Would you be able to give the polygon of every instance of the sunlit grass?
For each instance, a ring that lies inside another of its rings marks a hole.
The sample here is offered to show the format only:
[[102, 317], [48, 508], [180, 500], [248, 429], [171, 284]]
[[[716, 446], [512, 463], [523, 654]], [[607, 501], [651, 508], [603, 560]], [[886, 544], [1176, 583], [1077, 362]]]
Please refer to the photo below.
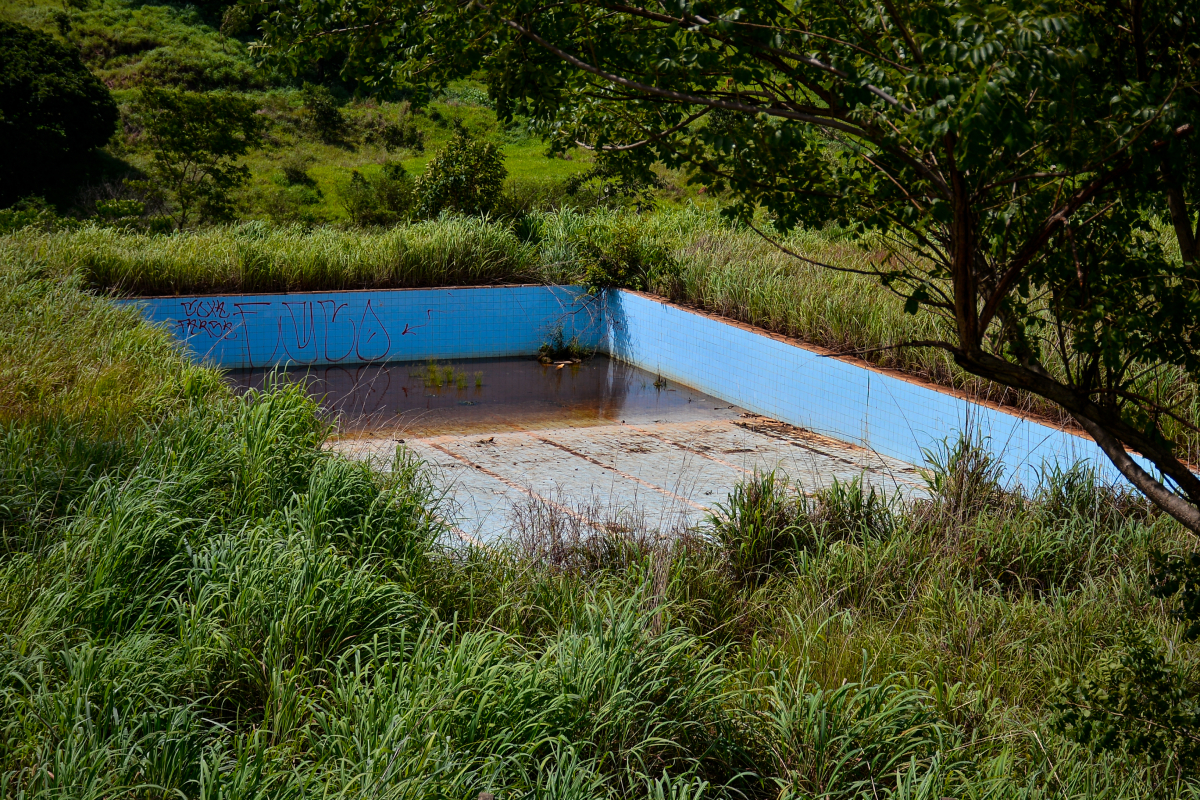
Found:
[[[187, 366], [165, 333], [85, 292], [70, 266], [5, 267], [0, 342], [12, 375], [42, 376], [37, 403], [7, 404], [0, 434], [0, 778], [5, 796], [34, 797], [478, 797], [696, 798], [797, 797], [1193, 797], [1196, 787], [1161, 765], [1081, 750], [1053, 733], [1048, 699], [1055, 682], [1086, 670], [1119, 645], [1122, 624], [1147, 632], [1185, 673], [1198, 667], [1196, 648], [1146, 590], [1149, 551], [1186, 552], [1193, 541], [1143, 502], [1080, 471], [1053, 473], [1024, 494], [1008, 493], [985, 455], [969, 442], [945, 450], [930, 466], [930, 496], [906, 507], [845, 483], [806, 499], [778, 476], [751, 479], [705, 526], [663, 539], [655, 530], [554, 521], [555, 508], [527, 516], [519, 536], [485, 550], [446, 546], [432, 477], [403, 452], [386, 471], [346, 461], [321, 447], [328, 430], [301, 388], [286, 384], [238, 399], [216, 387], [214, 373]], [[125, 389], [106, 393], [84, 378], [115, 366]], [[15, 342], [41, 319], [40, 344], [21, 351]]]

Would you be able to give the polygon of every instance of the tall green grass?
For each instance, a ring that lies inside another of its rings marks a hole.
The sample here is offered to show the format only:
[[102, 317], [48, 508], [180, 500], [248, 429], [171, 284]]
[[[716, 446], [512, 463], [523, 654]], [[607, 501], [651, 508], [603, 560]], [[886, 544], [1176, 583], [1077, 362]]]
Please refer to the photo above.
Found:
[[[525, 515], [520, 537], [489, 549], [447, 546], [434, 484], [403, 451], [387, 472], [344, 460], [321, 447], [328, 431], [301, 388], [283, 384], [236, 398], [170, 350], [168, 335], [85, 293], [74, 274], [9, 266], [0, 332], [10, 339], [37, 317], [53, 316], [60, 341], [23, 355], [28, 373], [67, 376], [43, 384], [40, 404], [14, 404], [0, 426], [0, 794], [13, 797], [354, 797], [705, 798], [982, 798], [1195, 796], [1197, 785], [1169, 765], [1081, 749], [1055, 734], [1050, 700], [1057, 682], [1078, 675], [1121, 646], [1121, 626], [1142, 631], [1184, 674], [1198, 667], [1196, 648], [1146, 590], [1149, 551], [1183, 552], [1193, 545], [1173, 523], [1081, 470], [1048, 473], [1039, 489], [1013, 494], [986, 454], [968, 443], [948, 448], [930, 463], [928, 499], [903, 507], [851, 482], [804, 499], [780, 476], [759, 476], [736, 492], [708, 525], [665, 538], [624, 516], [620, 524], [570, 527], [545, 508]], [[131, 359], [142, 366], [129, 392], [87, 396], [79, 377]]]
[[[898, 347], [905, 342], [949, 337], [945, 321], [931, 313], [905, 314], [902, 300], [868, 277], [802, 263], [752, 231], [727, 224], [716, 211], [690, 207], [644, 215], [612, 210], [535, 212], [506, 223], [453, 216], [385, 230], [370, 231], [247, 223], [196, 231], [152, 235], [99, 227], [52, 231], [30, 228], [0, 237], [0, 259], [40, 265], [52, 272], [79, 274], [89, 286], [124, 294], [157, 295], [226, 292], [302, 291], [518, 283], [584, 283], [595, 248], [610, 240], [638, 242], [644, 251], [669, 254], [673, 263], [646, 276], [648, 289], [670, 299], [908, 373], [1068, 425], [1071, 418], [1046, 401], [981, 380], [961, 370], [946, 353], [936, 349]], [[869, 268], [872, 255], [831, 231], [795, 231], [782, 240], [787, 249], [822, 262], [855, 269]], [[1180, 399], [1183, 418], [1200, 420], [1200, 394], [1186, 376], [1167, 371], [1154, 378], [1163, 384], [1162, 395]], [[1200, 441], [1182, 426], [1168, 420], [1165, 432], [1194, 450]]]
[[18, 233], [6, 238], [2, 257], [34, 259], [55, 269], [76, 271], [91, 285], [128, 294], [159, 294], [224, 292], [289, 291], [495, 283], [538, 279], [534, 254], [506, 230], [477, 219], [455, 218], [374, 233], [324, 228], [310, 231], [299, 227], [278, 228], [259, 223], [169, 235], [136, 234], [96, 227], [42, 234]]
[[49, 266], [43, 261], [7, 254], [0, 262], [0, 425], [10, 421], [60, 418], [110, 429], [163, 414], [186, 397], [198, 397], [222, 390], [215, 374], [192, 365], [166, 333], [146, 326], [135, 309], [119, 309], [104, 299], [82, 291], [83, 284], [77, 273]]
[[[938, 494], [922, 507], [882, 509], [848, 486], [798, 505], [781, 483], [763, 483], [735, 499], [736, 513], [804, 532], [791, 541], [755, 527], [667, 542], [647, 538], [617, 558], [584, 560], [565, 570], [529, 557], [526, 548], [441, 549], [431, 487], [418, 465], [402, 459], [385, 475], [321, 451], [322, 427], [312, 403], [293, 387], [184, 408], [133, 443], [122, 462], [83, 486], [68, 509], [7, 538], [0, 578], [0, 780], [7, 796], [472, 797], [483, 791], [514, 797], [1130, 797], [1187, 795], [1194, 788], [1158, 766], [1079, 750], [1050, 731], [1045, 701], [1055, 680], [1080, 670], [1115, 643], [1114, 619], [1149, 629], [1190, 669], [1196, 657], [1160, 609], [1145, 601], [1144, 549], [1182, 547], [1178, 530], [1131, 504], [1113, 506], [1113, 493], [1092, 483], [1053, 478], [1037, 496], [987, 495], [968, 509]], [[746, 537], [766, 538], [776, 554], [749, 578], [733, 554], [755, 547]], [[4, 471], [9, 492], [38, 493], [42, 485]]]

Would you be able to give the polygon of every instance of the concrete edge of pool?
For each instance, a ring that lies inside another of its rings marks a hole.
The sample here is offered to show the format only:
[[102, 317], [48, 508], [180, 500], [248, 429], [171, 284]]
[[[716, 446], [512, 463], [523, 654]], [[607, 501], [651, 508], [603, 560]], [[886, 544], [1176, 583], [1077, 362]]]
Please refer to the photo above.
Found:
[[138, 298], [120, 301], [137, 305], [149, 321], [166, 325], [195, 359], [228, 369], [284, 365], [364, 364], [431, 359], [488, 358], [534, 354], [542, 344], [559, 336], [757, 413], [912, 464], [924, 463], [925, 455], [966, 429], [985, 439], [1012, 481], [1034, 485], [1045, 468], [1089, 461], [1106, 480], [1124, 480], [1093, 441], [1072, 432], [921, 383], [833, 357], [785, 338], [636, 292], [612, 289], [592, 296], [578, 286], [513, 286]]

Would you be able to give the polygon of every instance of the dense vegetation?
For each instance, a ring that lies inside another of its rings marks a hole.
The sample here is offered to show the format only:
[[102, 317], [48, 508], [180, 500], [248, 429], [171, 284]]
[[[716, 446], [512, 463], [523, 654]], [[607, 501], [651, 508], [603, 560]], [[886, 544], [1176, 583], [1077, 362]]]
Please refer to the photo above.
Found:
[[[321, 448], [327, 432], [315, 405], [289, 384], [235, 398], [216, 373], [188, 363], [163, 332], [107, 301], [106, 294], [319, 289], [549, 281], [637, 287], [1063, 420], [1057, 408], [971, 377], [942, 352], [893, 349], [899, 341], [943, 335], [942, 324], [857, 273], [885, 261], [886, 252], [834, 225], [789, 232], [780, 241], [791, 253], [850, 269], [836, 274], [791, 256], [718, 214], [716, 201], [661, 164], [636, 180], [569, 146], [550, 156], [523, 116], [500, 123], [478, 81], [456, 81], [431, 96], [369, 93], [318, 60], [293, 76], [256, 67], [248, 54], [249, 11], [217, 2], [156, 6], [118, 0], [12, 0], [0, 17], [55, 37], [111, 89], [121, 122], [97, 162], [76, 172], [74, 192], [0, 211], [0, 795], [19, 797], [477, 797], [922, 797], [1193, 797], [1200, 793], [1197, 564], [1192, 537], [1142, 500], [1079, 469], [1045, 474], [1041, 485], [1014, 492], [987, 455], [988, 442], [950, 441], [928, 463], [928, 498], [903, 506], [849, 484], [806, 499], [780, 475], [749, 480], [697, 531], [649, 531], [635, 509], [580, 508], [574, 517], [537, 503], [517, 510], [510, 542], [482, 550], [450, 542], [440, 520], [438, 488], [404, 453], [389, 467], [346, 462]], [[1194, 382], [1168, 371], [1160, 387], [1189, 403], [1181, 422], [1200, 421]], [[1180, 261], [1164, 223], [1154, 245]], [[179, 165], [199, 159], [209, 171], [180, 176]], [[1184, 423], [1166, 432], [1195, 448]]]
[[[1200, 245], [1200, 147], [1200, 1], [1184, 0], [1093, 3], [1064, 0], [978, 4], [947, 0], [808, 0], [790, 3], [696, 0], [640, 6], [597, 0], [538, 5], [519, 0], [465, 6], [457, 0], [263, 0], [260, 48], [272, 63], [296, 65], [339, 54], [344, 74], [379, 88], [412, 85], [434, 86], [482, 72], [503, 119], [526, 113], [556, 147], [589, 147], [606, 166], [632, 179], [648, 180], [659, 163], [687, 169], [690, 180], [725, 195], [727, 213], [748, 223], [765, 208], [783, 228], [839, 222], [881, 245], [885, 256], [865, 270], [906, 299], [906, 307], [945, 317], [945, 335], [904, 346], [942, 349], [971, 374], [1059, 405], [1091, 437], [1119, 472], [1157, 505], [1200, 536], [1200, 479], [1158, 423], [1189, 403], [1163, 388], [1162, 375], [1179, 371], [1200, 377]], [[1173, 259], [1152, 233], [1155, 217], [1169, 218], [1182, 259]], [[1153, 466], [1148, 473], [1129, 452]]]
[[738, 490], [711, 524], [668, 540], [642, 528], [633, 510], [590, 510], [591, 526], [540, 506], [523, 510], [508, 546], [480, 550], [448, 545], [438, 525], [436, 492], [419, 466], [404, 458], [383, 472], [329, 454], [317, 408], [293, 387], [233, 398], [213, 373], [187, 364], [162, 332], [87, 292], [79, 273], [8, 253], [0, 296], [0, 590], [0, 782], [12, 797], [145, 797], [434, 796], [617, 797], [1131, 797], [1192, 795], [1188, 750], [1097, 754], [1070, 741], [1078, 732], [1060, 712], [1095, 684], [1117, 691], [1141, 662], [1128, 655], [1148, 648], [1169, 689], [1191, 697], [1197, 650], [1149, 587], [1150, 552], [1183, 553], [1191, 543], [1175, 523], [1079, 471], [1050, 475], [1028, 494], [1007, 493], [986, 454], [969, 443], [948, 449], [930, 467], [930, 500], [902, 508], [850, 484], [805, 501], [769, 475]]
[[[145, 90], [235, 94], [252, 103], [264, 125], [263, 139], [238, 160], [249, 172], [247, 183], [229, 189], [233, 217], [308, 225], [394, 223], [385, 199], [371, 194], [364, 208], [360, 182], [372, 183], [384, 176], [389, 165], [398, 165], [416, 179], [429, 161], [454, 140], [457, 127], [498, 148], [508, 174], [496, 211], [509, 216], [531, 208], [591, 207], [608, 195], [620, 202], [624, 190], [601, 177], [587, 177], [590, 165], [581, 151], [548, 158], [545, 146], [522, 119], [501, 125], [482, 86], [476, 81], [458, 82], [416, 108], [405, 96], [362, 93], [316, 67], [293, 75], [256, 67], [247, 47], [251, 31], [228, 4], [147, 5], [127, 0], [96, 0], [64, 6], [44, 0], [13, 0], [0, 6], [0, 20], [39, 30], [75, 52], [111, 92], [120, 113], [120, 124], [97, 161], [71, 173], [71, 187], [51, 198], [62, 214], [154, 229], [156, 220], [176, 211], [173, 198], [156, 197], [145, 183], [156, 155], [138, 118]], [[665, 198], [696, 196], [678, 179], [673, 180]], [[22, 194], [48, 194], [44, 181]]]
[[35, 191], [55, 190], [74, 170], [81, 169], [92, 151], [103, 146], [114, 132], [117, 119], [117, 107], [106, 88], [83, 64], [77, 51], [39, 32], [0, 20], [0, 60], [5, 66], [0, 79], [0, 147], [7, 155], [0, 164], [0, 206], [5, 206]]

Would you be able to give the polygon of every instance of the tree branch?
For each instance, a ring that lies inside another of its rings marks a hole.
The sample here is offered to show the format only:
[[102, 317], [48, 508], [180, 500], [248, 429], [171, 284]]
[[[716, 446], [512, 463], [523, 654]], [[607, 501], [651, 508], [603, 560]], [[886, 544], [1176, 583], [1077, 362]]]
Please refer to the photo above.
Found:
[[689, 116], [676, 125], [646, 138], [640, 141], [624, 145], [610, 145], [594, 146], [586, 144], [579, 140], [575, 140], [576, 145], [591, 151], [599, 150], [603, 152], [621, 152], [636, 149], [666, 136], [689, 125], [710, 112], [712, 108], [706, 108], [701, 111]]
[[663, 89], [627, 79], [594, 66], [562, 50], [516, 22], [506, 19], [503, 23], [573, 66], [620, 86], [683, 103], [706, 106], [756, 115], [761, 113], [809, 123], [820, 127], [843, 132], [866, 139], [872, 138], [861, 128], [830, 118], [826, 118], [775, 107], [759, 106], [721, 100]]

